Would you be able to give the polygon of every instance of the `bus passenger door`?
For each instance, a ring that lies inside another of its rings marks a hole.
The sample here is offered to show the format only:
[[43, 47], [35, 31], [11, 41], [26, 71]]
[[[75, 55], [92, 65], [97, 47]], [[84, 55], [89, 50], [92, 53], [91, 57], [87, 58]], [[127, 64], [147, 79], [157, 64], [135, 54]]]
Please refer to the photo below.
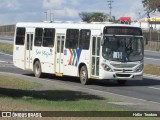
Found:
[[62, 76], [63, 74], [63, 70], [64, 62], [63, 57], [64, 59], [64, 45], [65, 35], [59, 34], [57, 36], [57, 40], [56, 44], [57, 42], [56, 53], [56, 75], [58, 76]]
[[101, 37], [99, 36], [93, 36], [92, 39], [92, 56], [91, 54], [92, 59], [92, 63], [91, 66], [92, 64], [91, 68], [92, 68], [91, 72], [91, 76], [95, 78], [96, 76], [98, 79], [99, 75], [99, 71], [100, 57], [100, 47], [101, 43], [100, 45], [101, 41]]
[[31, 33], [27, 33], [26, 36], [26, 53], [25, 57], [26, 55], [25, 60], [25, 69], [30, 70], [32, 69], [32, 65], [31, 67], [32, 63], [32, 50], [33, 38], [33, 34]]

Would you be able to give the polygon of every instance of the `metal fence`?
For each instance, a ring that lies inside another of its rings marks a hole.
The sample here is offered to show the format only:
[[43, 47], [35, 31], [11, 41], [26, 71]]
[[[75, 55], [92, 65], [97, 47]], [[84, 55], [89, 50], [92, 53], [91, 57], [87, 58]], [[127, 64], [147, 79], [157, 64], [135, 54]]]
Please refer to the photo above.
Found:
[[[147, 50], [160, 51], [160, 30], [149, 30], [147, 31], [143, 31], [144, 38], [145, 44], [145, 49]], [[148, 44], [146, 44], [147, 41]]]
[[5, 26], [0, 26], [0, 36], [13, 36], [15, 31], [15, 25], [3, 25]]

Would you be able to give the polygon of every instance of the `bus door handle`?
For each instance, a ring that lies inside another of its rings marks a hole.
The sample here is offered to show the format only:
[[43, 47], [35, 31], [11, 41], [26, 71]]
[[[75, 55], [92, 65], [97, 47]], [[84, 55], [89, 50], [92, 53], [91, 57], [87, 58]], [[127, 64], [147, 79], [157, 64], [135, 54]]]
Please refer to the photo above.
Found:
[[63, 59], [61, 59], [61, 63], [63, 63]]
[[59, 63], [59, 59], [57, 59], [57, 63]]

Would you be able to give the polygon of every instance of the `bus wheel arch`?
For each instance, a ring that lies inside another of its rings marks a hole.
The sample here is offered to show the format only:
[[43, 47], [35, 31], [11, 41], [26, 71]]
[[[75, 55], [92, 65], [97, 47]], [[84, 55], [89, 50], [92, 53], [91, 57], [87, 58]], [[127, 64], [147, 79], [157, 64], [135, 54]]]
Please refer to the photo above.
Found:
[[35, 77], [40, 78], [42, 77], [42, 69], [41, 64], [39, 59], [35, 59], [33, 63], [33, 69]]
[[87, 67], [85, 63], [81, 63], [79, 66], [79, 76], [81, 83], [81, 84], [85, 85], [89, 84], [88, 71]]

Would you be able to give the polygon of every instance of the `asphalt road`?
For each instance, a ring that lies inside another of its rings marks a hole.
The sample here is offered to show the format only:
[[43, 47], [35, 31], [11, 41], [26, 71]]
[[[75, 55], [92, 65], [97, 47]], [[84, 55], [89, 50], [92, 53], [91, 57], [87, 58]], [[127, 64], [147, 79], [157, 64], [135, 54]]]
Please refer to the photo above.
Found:
[[[103, 93], [115, 94], [116, 95], [120, 98], [125, 96], [126, 97], [130, 97], [136, 100], [142, 100], [149, 101], [156, 104], [155, 106], [159, 108], [155, 108], [155, 110], [160, 110], [160, 78], [158, 77], [145, 76], [143, 81], [128, 81], [126, 86], [118, 86], [116, 82], [114, 81], [93, 81], [91, 85], [86, 86], [82, 86], [79, 81], [78, 79], [74, 78], [66, 77], [62, 78], [58, 78], [52, 75], [50, 75], [45, 78], [44, 78], [47, 82], [50, 81], [55, 81], [58, 83], [62, 83], [66, 86], [68, 85], [76, 87], [76, 89], [78, 89], [82, 88], [87, 90], [87, 91], [91, 90], [96, 92]], [[12, 56], [0, 53], [0, 72], [3, 72], [14, 73], [26, 76], [30, 76], [34, 78], [33, 75], [33, 73], [28, 71], [24, 71], [13, 66], [12, 61]], [[147, 103], [148, 105], [151, 103]], [[126, 100], [127, 102], [127, 99]]]
[[155, 51], [151, 51], [145, 50], [144, 53], [144, 60], [146, 64], [149, 64], [160, 65], [160, 52]]
[[14, 37], [12, 36], [0, 36], [0, 40], [3, 39], [1, 40], [6, 40], [13, 41]]

